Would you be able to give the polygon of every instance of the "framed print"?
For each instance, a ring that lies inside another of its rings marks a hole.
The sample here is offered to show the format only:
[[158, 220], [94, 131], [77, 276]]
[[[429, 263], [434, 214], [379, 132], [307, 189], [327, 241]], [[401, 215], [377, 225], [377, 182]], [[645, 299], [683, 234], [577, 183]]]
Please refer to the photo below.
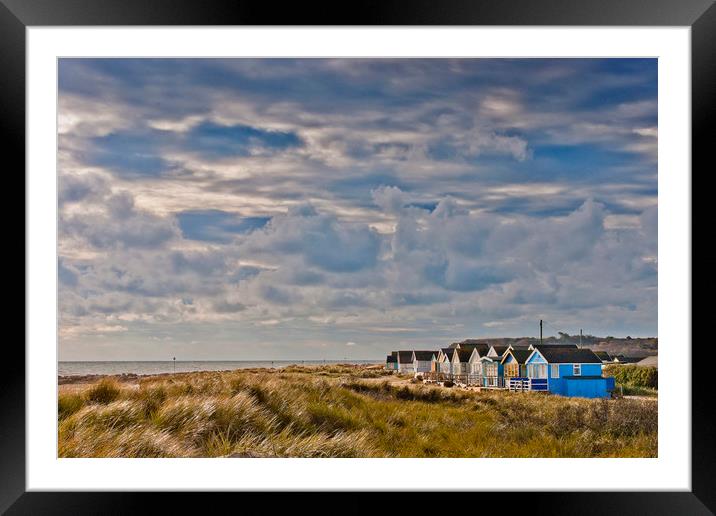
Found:
[[703, 513], [713, 511], [713, 447], [705, 347], [691, 336], [692, 168], [705, 168], [708, 128], [713, 118], [715, 9], [710, 2], [641, 5], [541, 2], [415, 4], [410, 10], [391, 2], [363, 8], [351, 18], [315, 5], [274, 14], [255, 3], [168, 4], [3, 2], [1, 9], [2, 97], [7, 150], [25, 166], [27, 194], [26, 344], [10, 358], [2, 427], [2, 505], [9, 513], [135, 511], [150, 495], [103, 494], [90, 491], [157, 491], [198, 491], [482, 491], [508, 491], [524, 503], [550, 504], [554, 512]]

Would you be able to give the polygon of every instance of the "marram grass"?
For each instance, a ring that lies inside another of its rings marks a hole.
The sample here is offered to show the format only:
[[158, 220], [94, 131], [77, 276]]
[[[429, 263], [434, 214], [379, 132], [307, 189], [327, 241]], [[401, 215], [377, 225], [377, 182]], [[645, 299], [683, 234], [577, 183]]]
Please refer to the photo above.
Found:
[[189, 373], [144, 378], [138, 386], [120, 384], [107, 379], [81, 392], [61, 392], [58, 399], [59, 457], [527, 457], [654, 457], [657, 453], [657, 404], [655, 400], [622, 399], [605, 401], [560, 397], [536, 393], [480, 392], [418, 384], [401, 381], [374, 367], [331, 366], [319, 367], [291, 367], [280, 370], [253, 370]]

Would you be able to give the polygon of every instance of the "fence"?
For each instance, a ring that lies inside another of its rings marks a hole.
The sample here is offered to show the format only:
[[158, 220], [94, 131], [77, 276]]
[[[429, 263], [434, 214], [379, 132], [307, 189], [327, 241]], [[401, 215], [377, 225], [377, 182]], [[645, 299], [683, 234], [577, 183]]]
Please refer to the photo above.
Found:
[[432, 372], [419, 373], [425, 380], [433, 382], [439, 382], [450, 381], [459, 384], [469, 386], [477, 386], [490, 389], [500, 389], [505, 388], [505, 381], [503, 377], [495, 377], [497, 376], [487, 377], [476, 374], [456, 374], [431, 371]]

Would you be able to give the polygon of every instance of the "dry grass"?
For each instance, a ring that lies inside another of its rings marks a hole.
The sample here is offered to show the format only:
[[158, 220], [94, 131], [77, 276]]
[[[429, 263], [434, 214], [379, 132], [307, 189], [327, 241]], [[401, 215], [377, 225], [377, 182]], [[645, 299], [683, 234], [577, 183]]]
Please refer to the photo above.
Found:
[[288, 457], [652, 457], [657, 455], [657, 403], [652, 400], [601, 400], [571, 399], [535, 393], [479, 392], [410, 383], [375, 368], [334, 365], [316, 368], [296, 366], [279, 370], [253, 370], [191, 373], [141, 379], [138, 388], [105, 380], [82, 391], [61, 391], [58, 402], [59, 452], [60, 457], [208, 457], [227, 456]]

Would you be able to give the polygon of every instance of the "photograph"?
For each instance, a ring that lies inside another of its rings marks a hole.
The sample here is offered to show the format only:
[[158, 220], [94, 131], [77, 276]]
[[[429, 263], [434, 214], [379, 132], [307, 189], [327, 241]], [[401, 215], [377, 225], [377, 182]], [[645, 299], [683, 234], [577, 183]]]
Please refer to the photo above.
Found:
[[[47, 354], [57, 350], [57, 458], [658, 458], [658, 178], [659, 60], [655, 57], [514, 58], [420, 57], [57, 57], [57, 342], [47, 343]], [[664, 354], [663, 364], [684, 358], [678, 351]]]

